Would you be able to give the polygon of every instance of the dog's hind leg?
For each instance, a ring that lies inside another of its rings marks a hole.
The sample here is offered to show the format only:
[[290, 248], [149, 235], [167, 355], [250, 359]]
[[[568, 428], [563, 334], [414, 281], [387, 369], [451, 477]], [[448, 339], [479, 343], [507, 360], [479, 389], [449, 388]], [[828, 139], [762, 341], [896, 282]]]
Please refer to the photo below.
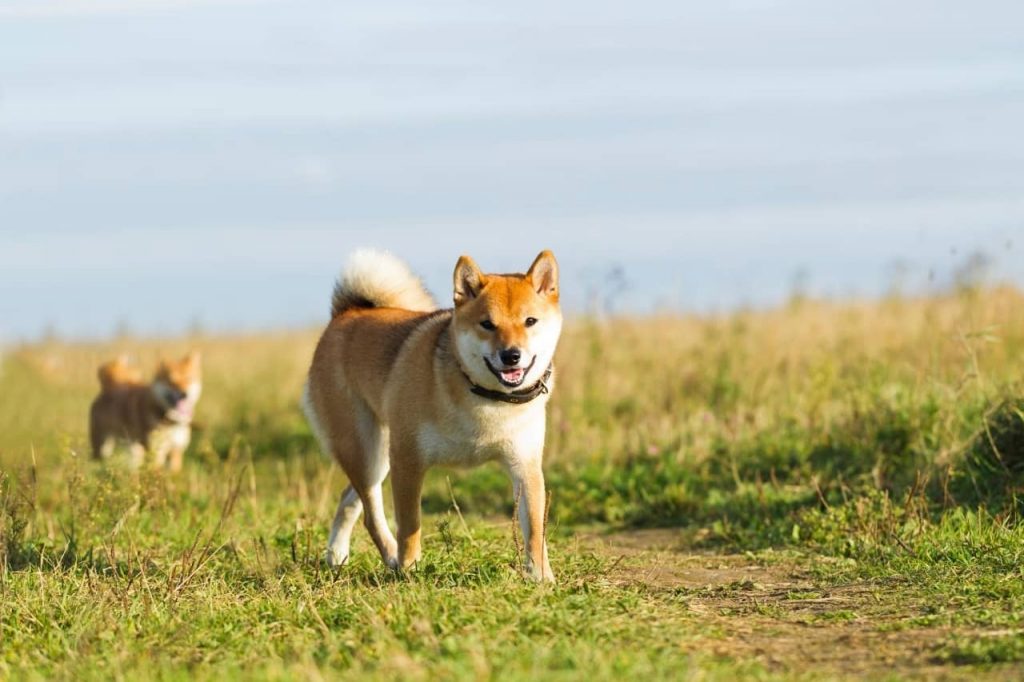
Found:
[[128, 447], [129, 453], [129, 466], [133, 469], [139, 469], [145, 462], [148, 450], [147, 446], [140, 442], [131, 442]]
[[[332, 412], [329, 407], [321, 408], [335, 417], [330, 420], [321, 419], [320, 410], [314, 402], [308, 382], [303, 391], [302, 406], [312, 430], [324, 453], [333, 458], [340, 467], [348, 473], [359, 468], [359, 452], [361, 448], [348, 401], [341, 405], [335, 404]], [[363, 502], [355, 486], [350, 483], [342, 493], [331, 528], [325, 557], [329, 566], [337, 568], [345, 564], [350, 557], [352, 533], [363, 510]], [[344, 393], [338, 392], [333, 394], [336, 398]]]
[[389, 527], [384, 513], [382, 484], [389, 471], [387, 431], [379, 425], [372, 411], [365, 402], [340, 390], [331, 391], [321, 404], [317, 405], [311, 390], [307, 389], [304, 399], [304, 408], [314, 431], [324, 450], [332, 456], [349, 477], [349, 486], [342, 495], [333, 522], [327, 550], [327, 561], [332, 566], [339, 566], [349, 558], [352, 532], [361, 512], [364, 512], [364, 523], [385, 563], [392, 567], [397, 565], [397, 543]]
[[109, 456], [111, 448], [107, 444], [111, 439], [105, 422], [99, 414], [98, 399], [90, 408], [89, 431], [90, 443], [93, 458], [97, 460], [103, 459]]
[[107, 445], [109, 440], [106, 434], [94, 426], [90, 432], [90, 440], [93, 459], [100, 460], [109, 457], [111, 448]]
[[93, 457], [97, 460], [108, 460], [113, 456], [117, 443], [115, 437], [108, 437], [104, 436], [96, 440], [93, 445]]
[[352, 532], [363, 510], [363, 504], [359, 495], [350, 484], [343, 492], [334, 519], [331, 529], [326, 556], [327, 563], [333, 568], [339, 567], [346, 563], [349, 558]]
[[382, 485], [390, 470], [388, 447], [388, 431], [378, 425], [367, 408], [357, 416], [359, 439], [362, 446], [362, 466], [358, 467], [360, 475], [353, 477], [350, 472], [350, 481], [362, 500], [365, 512], [364, 523], [380, 553], [385, 564], [393, 568], [398, 568], [397, 542], [389, 527], [384, 509]]

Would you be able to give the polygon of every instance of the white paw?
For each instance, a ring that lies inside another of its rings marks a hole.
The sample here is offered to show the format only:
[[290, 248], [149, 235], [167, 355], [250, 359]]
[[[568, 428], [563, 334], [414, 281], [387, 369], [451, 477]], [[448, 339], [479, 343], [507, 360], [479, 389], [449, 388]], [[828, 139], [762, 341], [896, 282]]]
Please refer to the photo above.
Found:
[[326, 563], [332, 568], [339, 568], [346, 564], [349, 558], [349, 552], [342, 552], [329, 547], [326, 552]]
[[553, 584], [557, 582], [550, 566], [541, 567], [528, 564], [526, 567], [526, 576], [532, 581], [538, 583], [546, 583]]

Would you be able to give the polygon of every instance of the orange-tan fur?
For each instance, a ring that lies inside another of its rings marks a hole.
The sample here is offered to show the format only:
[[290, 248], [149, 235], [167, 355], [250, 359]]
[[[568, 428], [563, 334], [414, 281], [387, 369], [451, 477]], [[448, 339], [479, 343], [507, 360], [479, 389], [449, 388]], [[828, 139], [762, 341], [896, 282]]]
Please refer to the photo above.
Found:
[[141, 372], [121, 357], [104, 364], [97, 370], [101, 388], [90, 409], [90, 440], [94, 459], [109, 457], [118, 441], [128, 445], [132, 466], [140, 466], [150, 452], [154, 465], [176, 471], [182, 466], [184, 452], [190, 442], [192, 413], [201, 392], [201, 361], [198, 352], [193, 352], [178, 360], [161, 362], [152, 383], [144, 383]]
[[[351, 532], [364, 509], [365, 524], [386, 565], [406, 569], [420, 559], [420, 494], [426, 470], [432, 465], [469, 466], [495, 460], [502, 463], [511, 475], [526, 548], [526, 571], [532, 579], [553, 581], [544, 534], [546, 500], [542, 467], [547, 392], [522, 405], [498, 401], [472, 393], [473, 384], [494, 391], [511, 392], [538, 385], [551, 362], [562, 326], [555, 257], [545, 250], [526, 274], [484, 275], [466, 255], [459, 259], [454, 275], [454, 310], [438, 310], [417, 280], [399, 260], [378, 252], [357, 252], [335, 290], [332, 318], [314, 353], [304, 397], [305, 412], [326, 453], [333, 457], [349, 477], [349, 487], [343, 492], [331, 530], [327, 558], [332, 567], [342, 565], [349, 557]], [[391, 472], [398, 539], [392, 535], [384, 514], [381, 482]], [[515, 364], [504, 361], [513, 349], [520, 351]], [[484, 361], [501, 364], [500, 375], [488, 368]], [[517, 386], [506, 385], [504, 376], [519, 382]]]

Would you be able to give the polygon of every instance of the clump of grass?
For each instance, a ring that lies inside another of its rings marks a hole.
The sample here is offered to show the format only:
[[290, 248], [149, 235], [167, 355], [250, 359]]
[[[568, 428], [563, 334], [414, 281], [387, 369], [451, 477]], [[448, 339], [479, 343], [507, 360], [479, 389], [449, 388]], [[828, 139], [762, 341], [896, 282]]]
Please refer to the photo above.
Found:
[[32, 502], [27, 496], [22, 496], [15, 492], [8, 473], [0, 472], [0, 572], [17, 569], [31, 562], [31, 554], [26, 544], [25, 534], [29, 524]]
[[1007, 399], [997, 404], [983, 417], [981, 426], [968, 447], [954, 483], [957, 496], [966, 503], [985, 504], [991, 508], [1021, 511], [1021, 493], [1024, 489], [1024, 399]]

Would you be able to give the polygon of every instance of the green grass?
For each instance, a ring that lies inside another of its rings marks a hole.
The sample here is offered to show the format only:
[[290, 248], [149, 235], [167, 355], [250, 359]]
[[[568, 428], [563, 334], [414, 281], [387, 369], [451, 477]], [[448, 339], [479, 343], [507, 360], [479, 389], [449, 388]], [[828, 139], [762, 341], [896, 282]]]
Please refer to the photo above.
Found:
[[[608, 561], [591, 553], [555, 546], [561, 584], [557, 589], [539, 588], [523, 580], [509, 526], [477, 523], [468, 531], [454, 515], [434, 517], [424, 562], [402, 577], [385, 569], [362, 537], [353, 563], [334, 573], [320, 561], [326, 536], [323, 522], [305, 517], [299, 472], [281, 472], [279, 496], [269, 505], [254, 480], [276, 480], [273, 475], [242, 463], [225, 467], [223, 482], [196, 493], [156, 475], [137, 477], [127, 472], [89, 472], [89, 480], [72, 472], [52, 541], [24, 537], [15, 521], [43, 504], [9, 488], [3, 582], [4, 611], [0, 625], [4, 655], [0, 668], [10, 675], [76, 678], [141, 677], [218, 677], [226, 673], [269, 679], [312, 674], [317, 670], [358, 671], [388, 678], [410, 674], [474, 680], [482, 674], [510, 680], [539, 674], [570, 677], [584, 670], [602, 676], [638, 674], [668, 677], [670, 670], [715, 670], [724, 665], [679, 646], [680, 635], [700, 631], [684, 602], [669, 593], [612, 585], [607, 579]], [[757, 664], [743, 664], [741, 669], [757, 671]]]
[[944, 659], [959, 664], [994, 664], [1024, 659], [1024, 636], [1021, 631], [1010, 634], [1000, 634], [970, 637], [953, 637], [942, 650], [941, 655]]
[[[511, 486], [499, 467], [430, 474], [423, 499], [427, 514], [424, 561], [405, 576], [385, 571], [361, 529], [351, 564], [334, 573], [320, 560], [343, 475], [317, 452], [296, 401], [316, 333], [165, 340], [122, 339], [101, 345], [49, 343], [12, 350], [0, 367], [0, 678], [129, 679], [330, 677], [496, 679], [656, 678], [729, 679], [913, 678], [952, 675], [1015, 677], [1024, 671], [1024, 530], [1019, 522], [1024, 476], [1024, 296], [998, 289], [929, 300], [834, 306], [806, 302], [773, 312], [704, 319], [662, 318], [569, 324], [558, 361], [559, 381], [551, 406], [546, 471], [552, 498], [549, 531], [557, 587], [537, 587], [523, 580], [511, 516]], [[193, 345], [204, 349], [206, 374], [197, 433], [181, 476], [97, 465], [85, 456], [84, 420], [99, 360], [126, 349], [148, 364]]]

